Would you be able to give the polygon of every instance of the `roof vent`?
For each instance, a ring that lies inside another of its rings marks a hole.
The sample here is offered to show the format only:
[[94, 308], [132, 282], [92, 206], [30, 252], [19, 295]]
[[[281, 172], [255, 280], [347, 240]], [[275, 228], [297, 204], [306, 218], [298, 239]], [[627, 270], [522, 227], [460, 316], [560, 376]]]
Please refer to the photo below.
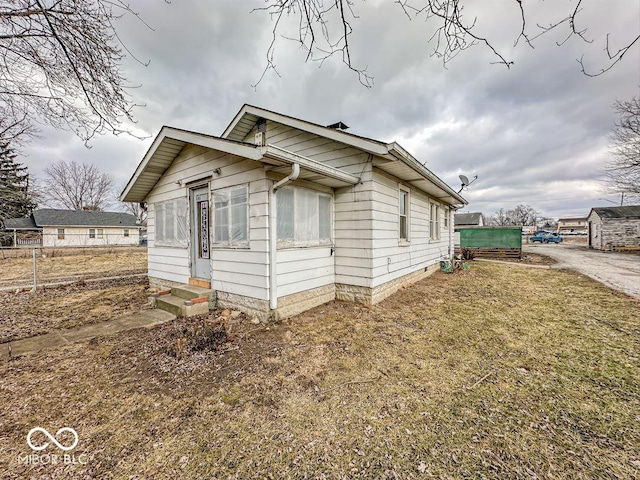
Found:
[[343, 122], [339, 121], [339, 122], [326, 126], [329, 128], [340, 130], [347, 130], [349, 127], [345, 124]]

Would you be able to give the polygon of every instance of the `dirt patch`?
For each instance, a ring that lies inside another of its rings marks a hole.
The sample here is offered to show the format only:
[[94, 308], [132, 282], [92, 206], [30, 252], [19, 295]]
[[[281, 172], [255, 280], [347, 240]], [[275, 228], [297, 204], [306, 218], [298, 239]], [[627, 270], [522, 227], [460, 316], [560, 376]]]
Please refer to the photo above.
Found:
[[[194, 322], [185, 320], [27, 356], [0, 365], [2, 469], [8, 477], [121, 478], [637, 478], [640, 473], [638, 453], [640, 397], [640, 304], [578, 274], [479, 262], [468, 270], [448, 275], [438, 273], [370, 308], [334, 301], [276, 325], [254, 325], [241, 319], [231, 326], [236, 337], [211, 349], [190, 349], [178, 357], [167, 350], [187, 331], [196, 331]], [[86, 455], [86, 464], [28, 466], [16, 461], [26, 450], [25, 435], [36, 424], [52, 430], [69, 425], [78, 431], [80, 442], [74, 453]]]
[[8, 292], [0, 292], [0, 343], [26, 338], [50, 332], [55, 329], [69, 328], [101, 322], [147, 308], [147, 281], [138, 277], [107, 281], [101, 281], [86, 283], [82, 282], [51, 288], [42, 288], [33, 293], [28, 291]]

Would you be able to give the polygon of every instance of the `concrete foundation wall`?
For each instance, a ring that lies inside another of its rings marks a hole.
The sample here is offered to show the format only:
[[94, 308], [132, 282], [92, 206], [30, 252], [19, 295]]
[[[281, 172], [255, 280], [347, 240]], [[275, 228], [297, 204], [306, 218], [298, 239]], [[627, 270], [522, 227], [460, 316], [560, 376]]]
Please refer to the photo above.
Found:
[[429, 276], [439, 269], [439, 263], [429, 267], [390, 281], [378, 286], [372, 288], [341, 284], [336, 284], [336, 299], [346, 301], [350, 301], [360, 303], [369, 306], [377, 304], [400, 289], [411, 285]]

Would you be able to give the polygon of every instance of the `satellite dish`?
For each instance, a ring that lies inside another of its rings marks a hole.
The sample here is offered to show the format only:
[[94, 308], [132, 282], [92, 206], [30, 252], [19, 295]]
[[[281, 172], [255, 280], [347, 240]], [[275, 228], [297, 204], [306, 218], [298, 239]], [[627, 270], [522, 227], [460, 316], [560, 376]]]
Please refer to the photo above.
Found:
[[459, 175], [459, 178], [461, 182], [461, 187], [459, 191], [456, 193], [460, 193], [462, 190], [466, 190], [468, 186], [477, 180], [478, 176], [476, 174], [473, 179], [473, 180], [470, 181], [467, 176], [463, 175]]

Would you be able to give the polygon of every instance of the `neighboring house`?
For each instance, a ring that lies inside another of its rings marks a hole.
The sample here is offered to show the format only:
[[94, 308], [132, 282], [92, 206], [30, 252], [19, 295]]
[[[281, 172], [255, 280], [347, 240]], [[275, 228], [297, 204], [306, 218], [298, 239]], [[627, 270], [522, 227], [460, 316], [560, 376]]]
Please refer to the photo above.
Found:
[[457, 228], [474, 227], [482, 227], [485, 225], [484, 220], [484, 215], [480, 212], [473, 212], [471, 213], [458, 213], [454, 214], [454, 224], [455, 230], [454, 239], [454, 243], [456, 247], [460, 247], [460, 233]]
[[601, 250], [611, 250], [617, 247], [636, 247], [640, 245], [640, 205], [635, 206], [628, 206], [610, 207], [592, 208], [587, 218], [588, 240], [589, 247]]
[[237, 308], [262, 319], [292, 315], [336, 298], [370, 305], [438, 269], [439, 261], [453, 252], [452, 212], [467, 203], [463, 198], [396, 143], [384, 143], [245, 104], [220, 137], [163, 126], [120, 196], [126, 202], [147, 202], [148, 210], [149, 283], [166, 286], [190, 283], [215, 289], [219, 305]]
[[588, 229], [587, 218], [585, 217], [581, 217], [577, 218], [562, 218], [558, 219], [557, 228], [558, 233], [563, 234], [586, 234]]
[[485, 225], [484, 220], [484, 215], [480, 212], [474, 212], [470, 213], [456, 213], [454, 216], [454, 223], [455, 227], [470, 227], [474, 226], [481, 227]]
[[39, 209], [34, 210], [30, 218], [7, 219], [4, 223], [4, 230], [12, 232], [15, 246], [32, 245], [41, 245], [45, 247], [139, 245], [139, 228], [136, 222], [136, 217], [126, 213], [83, 210]]

